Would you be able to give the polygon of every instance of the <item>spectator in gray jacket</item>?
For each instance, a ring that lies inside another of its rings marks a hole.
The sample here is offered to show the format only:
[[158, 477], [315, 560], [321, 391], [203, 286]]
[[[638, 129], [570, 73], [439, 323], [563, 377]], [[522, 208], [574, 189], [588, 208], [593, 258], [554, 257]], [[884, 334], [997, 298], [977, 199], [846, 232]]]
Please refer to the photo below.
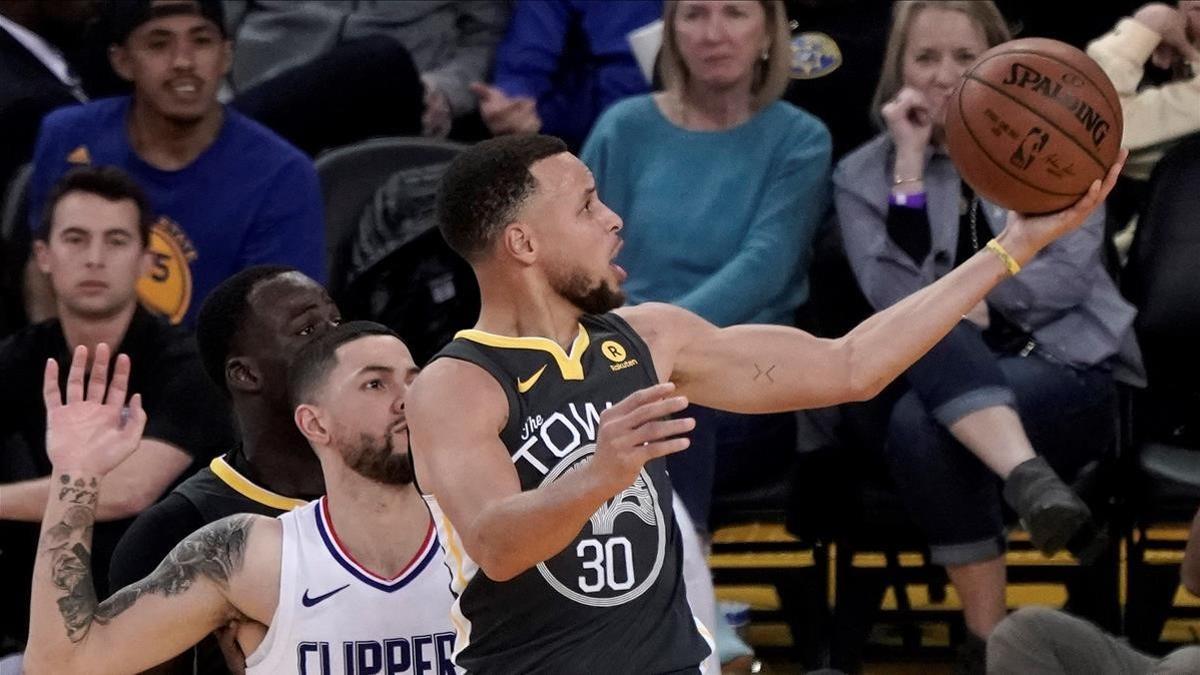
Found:
[[[1087, 507], [1061, 479], [1100, 455], [1113, 442], [1114, 373], [1136, 384], [1144, 378], [1132, 328], [1135, 309], [1121, 298], [1100, 261], [1104, 215], [1100, 209], [1077, 231], [1061, 238], [998, 287], [947, 336], [905, 374], [909, 389], [891, 411], [885, 454], [899, 492], [929, 541], [932, 561], [945, 566], [962, 602], [975, 658], [982, 660], [982, 642], [1005, 616], [1005, 541], [1000, 493], [1028, 528], [1033, 542], [1047, 556], [1066, 547], [1085, 560], [1103, 549], [1104, 538], [1096, 532]], [[848, 258], [863, 292], [876, 309], [882, 309], [927, 286], [989, 243], [1011, 215], [975, 196], [959, 176], [944, 148], [944, 102], [968, 65], [984, 50], [1009, 38], [1001, 16], [990, 2], [898, 2], [874, 107], [887, 130], [843, 159], [835, 171], [835, 206]]]

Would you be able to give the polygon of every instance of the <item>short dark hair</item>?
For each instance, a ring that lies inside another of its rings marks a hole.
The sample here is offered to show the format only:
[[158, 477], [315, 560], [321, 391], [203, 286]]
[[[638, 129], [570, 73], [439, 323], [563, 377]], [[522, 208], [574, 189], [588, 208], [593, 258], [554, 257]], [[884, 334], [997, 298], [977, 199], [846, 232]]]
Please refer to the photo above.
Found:
[[79, 192], [97, 195], [111, 202], [130, 200], [134, 202], [138, 210], [138, 232], [143, 247], [149, 243], [149, 233], [154, 217], [145, 193], [137, 182], [121, 169], [113, 166], [81, 166], [70, 170], [52, 187], [45, 200], [40, 222], [35, 234], [36, 240], [50, 241], [54, 212], [59, 202], [69, 194]]
[[327, 375], [338, 363], [336, 353], [339, 347], [345, 344], [365, 337], [383, 335], [401, 340], [398, 334], [391, 329], [381, 324], [369, 321], [352, 321], [339, 325], [315, 338], [299, 350], [289, 369], [288, 394], [293, 409], [300, 404], [311, 402], [312, 393], [324, 382]]
[[558, 138], [544, 135], [516, 135], [487, 140], [468, 148], [452, 162], [441, 182], [437, 202], [437, 213], [440, 230], [449, 246], [468, 261], [476, 260], [490, 246], [496, 234], [515, 217], [516, 211], [536, 186], [536, 180], [528, 169], [540, 159], [568, 151], [566, 144]]
[[246, 316], [250, 309], [249, 296], [258, 284], [283, 274], [298, 271], [294, 267], [279, 265], [258, 265], [241, 270], [218, 285], [205, 299], [198, 313], [196, 332], [197, 345], [206, 372], [216, 385], [228, 395], [229, 391], [225, 378], [225, 365], [234, 342], [241, 333]]

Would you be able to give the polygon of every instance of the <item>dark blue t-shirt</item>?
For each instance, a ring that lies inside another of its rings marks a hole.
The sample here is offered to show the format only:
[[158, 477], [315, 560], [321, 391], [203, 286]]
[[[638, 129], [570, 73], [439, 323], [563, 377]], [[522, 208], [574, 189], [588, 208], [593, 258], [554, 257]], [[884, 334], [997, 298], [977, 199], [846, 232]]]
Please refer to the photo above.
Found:
[[139, 281], [138, 290], [144, 305], [169, 317], [174, 322], [193, 326], [198, 308], [208, 293], [224, 279], [249, 266], [268, 263], [292, 265], [323, 284], [325, 277], [324, 220], [318, 181], [311, 160], [266, 128], [226, 106], [223, 125], [214, 143], [189, 165], [177, 171], [163, 171], [148, 164], [131, 148], [126, 125], [130, 97], [117, 97], [57, 110], [44, 119], [36, 146], [29, 196], [31, 226], [37, 227], [48, 190], [74, 165], [113, 165], [126, 171], [143, 187], [158, 218], [150, 240], [155, 262], [150, 272]]

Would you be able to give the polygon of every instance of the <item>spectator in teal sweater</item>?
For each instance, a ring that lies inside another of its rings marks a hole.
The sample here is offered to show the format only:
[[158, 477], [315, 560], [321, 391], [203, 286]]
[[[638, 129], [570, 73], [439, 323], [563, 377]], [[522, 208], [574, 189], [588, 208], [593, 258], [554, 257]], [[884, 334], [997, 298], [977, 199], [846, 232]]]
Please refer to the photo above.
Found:
[[[624, 218], [624, 246], [617, 260], [629, 273], [624, 289], [630, 302], [663, 301], [687, 308], [719, 326], [747, 323], [793, 324], [796, 309], [808, 298], [807, 274], [814, 237], [829, 203], [831, 138], [823, 123], [780, 98], [789, 80], [791, 53], [787, 18], [782, 0], [667, 1], [660, 63], [665, 92], [622, 100], [600, 116], [580, 155], [593, 172], [601, 200]], [[697, 420], [689, 451], [668, 457], [673, 485], [699, 529], [707, 530], [713, 494], [771, 480], [790, 460], [795, 444], [794, 415], [737, 415], [692, 406], [687, 413]], [[723, 664], [750, 651], [721, 623], [717, 624], [717, 648]]]
[[808, 298], [807, 272], [814, 235], [826, 212], [829, 196], [831, 139], [822, 122], [779, 98], [787, 83], [791, 56], [785, 17], [774, 19], [775, 2], [683, 2], [669, 4], [661, 61], [666, 92], [625, 99], [601, 116], [582, 150], [582, 160], [593, 170], [601, 199], [625, 219], [625, 244], [618, 261], [630, 274], [625, 288], [630, 302], [663, 301], [680, 305], [721, 326], [750, 322], [792, 324], [795, 310]]

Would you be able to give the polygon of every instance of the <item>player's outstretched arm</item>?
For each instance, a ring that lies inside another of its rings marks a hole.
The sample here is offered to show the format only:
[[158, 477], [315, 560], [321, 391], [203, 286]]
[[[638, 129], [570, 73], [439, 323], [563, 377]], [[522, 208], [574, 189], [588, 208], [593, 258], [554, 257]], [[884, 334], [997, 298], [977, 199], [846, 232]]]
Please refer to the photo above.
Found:
[[573, 541], [590, 517], [606, 501], [632, 484], [647, 460], [685, 449], [689, 440], [677, 437], [693, 429], [693, 419], [662, 420], [688, 405], [670, 383], [640, 390], [600, 414], [596, 454], [587, 462], [552, 483], [523, 493], [514, 463], [529, 460], [511, 457], [498, 436], [508, 419], [508, 403], [496, 380], [475, 365], [444, 358], [426, 367], [411, 388], [406, 405], [417, 477], [422, 489], [434, 495], [461, 540], [466, 552], [489, 579], [505, 582], [560, 552]]
[[74, 354], [68, 378], [65, 405], [58, 389], [58, 365], [52, 360], [47, 363], [44, 386], [47, 409], [47, 451], [52, 464], [53, 491], [47, 504], [34, 570], [29, 644], [24, 663], [28, 673], [135, 673], [158, 664], [199, 641], [208, 631], [245, 615], [228, 601], [229, 590], [240, 583], [249, 552], [257, 547], [251, 538], [256, 516], [234, 516], [205, 527], [181, 542], [150, 577], [117, 592], [102, 603], [97, 601], [91, 570], [92, 530], [104, 476], [136, 449], [146, 419], [137, 394], [125, 405], [130, 360], [123, 355], [118, 357], [111, 385], [105, 387], [109, 354], [106, 345], [99, 345], [87, 390], [83, 382], [88, 350], [80, 346]]
[[[660, 379], [678, 383], [680, 393], [694, 403], [735, 412], [763, 413], [818, 407], [871, 398], [902, 373], [946, 335], [994, 286], [1011, 274], [1009, 265], [997, 251], [984, 249], [938, 281], [869, 318], [839, 340], [819, 339], [791, 327], [750, 325], [719, 329], [684, 309], [651, 304], [618, 310], [649, 343]], [[1021, 266], [1056, 238], [1079, 227], [1113, 188], [1125, 157], [1125, 152], [1103, 181], [1094, 183], [1085, 196], [1069, 209], [1042, 217], [1011, 214], [1005, 230], [996, 238], [1002, 250]]]

